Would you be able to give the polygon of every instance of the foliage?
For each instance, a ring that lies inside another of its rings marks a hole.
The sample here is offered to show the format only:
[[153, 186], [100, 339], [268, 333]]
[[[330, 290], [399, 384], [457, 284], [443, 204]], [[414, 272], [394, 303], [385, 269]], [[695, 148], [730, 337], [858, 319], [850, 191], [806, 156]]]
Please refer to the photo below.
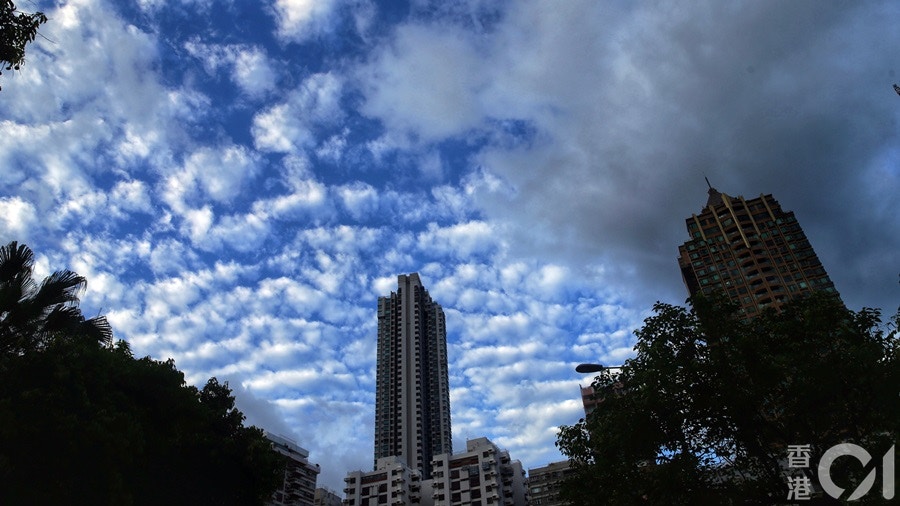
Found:
[[41, 12], [29, 14], [18, 11], [16, 5], [10, 0], [0, 0], [0, 64], [7, 70], [19, 70], [25, 59], [25, 46], [36, 38], [38, 27], [49, 19]]
[[110, 344], [113, 334], [105, 317], [100, 316], [86, 320], [77, 306], [79, 296], [86, 287], [86, 279], [68, 270], [56, 271], [39, 284], [33, 279], [34, 256], [32, 250], [14, 241], [0, 248], [0, 365], [4, 358], [21, 355], [27, 351], [43, 349], [54, 339], [89, 339], [101, 344]]
[[[4, 345], [0, 354], [0, 504], [94, 504], [98, 505], [187, 504], [262, 504], [279, 485], [282, 463], [259, 428], [243, 426], [244, 416], [236, 407], [229, 387], [213, 378], [200, 390], [187, 384], [171, 360], [163, 362], [148, 358], [134, 359], [126, 342], [98, 339], [80, 314], [77, 293], [83, 286], [83, 279], [72, 273], [52, 275], [39, 286], [31, 281], [31, 251], [14, 243], [0, 250], [0, 298], [4, 301], [0, 315], [0, 336]], [[55, 327], [55, 309], [61, 303], [67, 310], [63, 312], [83, 325]], [[100, 328], [109, 329], [104, 319]], [[88, 336], [76, 333], [87, 329]], [[64, 277], [65, 283], [53, 282]]]
[[[620, 370], [604, 370], [592, 384], [602, 402], [589, 417], [559, 430], [557, 445], [576, 469], [564, 491], [572, 504], [783, 504], [788, 496], [786, 460], [789, 445], [811, 444], [812, 471], [819, 456], [836, 443], [854, 442], [878, 457], [891, 447], [900, 433], [900, 409], [897, 387], [900, 382], [900, 339], [896, 326], [900, 313], [885, 330], [878, 310], [848, 311], [835, 297], [819, 295], [787, 304], [780, 312], [770, 311], [749, 321], [738, 318], [733, 306], [718, 300], [696, 299], [691, 309], [659, 303], [637, 334], [636, 356]], [[852, 492], [861, 471], [840, 458], [831, 475]], [[873, 491], [866, 498], [877, 503], [881, 495]], [[817, 486], [816, 472], [808, 473]]]

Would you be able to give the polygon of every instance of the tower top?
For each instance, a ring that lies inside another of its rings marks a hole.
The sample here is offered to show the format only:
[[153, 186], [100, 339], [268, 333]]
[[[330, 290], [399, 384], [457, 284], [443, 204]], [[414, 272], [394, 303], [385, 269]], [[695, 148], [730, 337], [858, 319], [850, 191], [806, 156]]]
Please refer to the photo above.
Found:
[[719, 205], [723, 203], [722, 194], [712, 186], [707, 176], [703, 176], [708, 186], [708, 199], [705, 207], [715, 206]]
[[710, 187], [708, 191], [708, 199], [705, 207], [713, 207], [719, 205], [723, 203], [722, 194], [712, 187]]

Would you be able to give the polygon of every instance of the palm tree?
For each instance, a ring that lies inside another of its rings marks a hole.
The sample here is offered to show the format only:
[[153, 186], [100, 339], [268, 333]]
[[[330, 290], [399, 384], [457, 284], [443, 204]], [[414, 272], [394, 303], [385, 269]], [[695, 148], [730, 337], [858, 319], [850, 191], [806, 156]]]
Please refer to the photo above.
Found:
[[56, 339], [85, 339], [107, 346], [112, 342], [112, 331], [105, 317], [101, 316], [86, 320], [78, 307], [79, 296], [86, 287], [86, 278], [67, 270], [57, 271], [46, 278], [38, 285], [32, 277], [34, 258], [30, 248], [13, 241], [5, 246], [0, 246], [0, 358], [42, 349]]

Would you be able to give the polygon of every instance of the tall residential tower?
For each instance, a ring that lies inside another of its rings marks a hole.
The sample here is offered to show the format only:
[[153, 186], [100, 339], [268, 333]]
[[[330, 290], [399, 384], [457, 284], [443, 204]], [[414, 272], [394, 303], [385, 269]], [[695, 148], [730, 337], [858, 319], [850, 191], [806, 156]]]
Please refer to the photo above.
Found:
[[431, 478], [433, 456], [452, 452], [445, 317], [441, 306], [433, 301], [421, 283], [418, 273], [398, 276], [398, 290], [378, 299], [378, 342], [374, 455], [376, 463], [381, 457], [398, 456], [409, 468], [421, 471], [423, 480]]
[[690, 294], [720, 292], [738, 304], [746, 316], [753, 317], [768, 306], [776, 307], [797, 296], [814, 291], [837, 292], [792, 212], [783, 211], [771, 194], [749, 200], [731, 197], [710, 187], [706, 206], [699, 215], [693, 215], [685, 221], [691, 239], [679, 247], [679, 263], [685, 284]]

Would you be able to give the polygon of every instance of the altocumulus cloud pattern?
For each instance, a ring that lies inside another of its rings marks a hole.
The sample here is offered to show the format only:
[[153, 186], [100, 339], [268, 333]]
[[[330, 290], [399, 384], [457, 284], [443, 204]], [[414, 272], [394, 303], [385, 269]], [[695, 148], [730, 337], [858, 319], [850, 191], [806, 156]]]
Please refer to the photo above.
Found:
[[438, 2], [175, 0], [37, 2], [19, 7], [46, 11], [48, 18], [21, 71], [4, 73], [0, 110], [0, 239], [28, 244], [37, 254], [41, 271], [70, 268], [89, 279], [83, 312], [107, 314], [117, 336], [130, 342], [136, 354], [173, 359], [194, 384], [214, 375], [230, 383], [249, 422], [296, 439], [324, 469], [319, 482], [339, 490], [345, 472], [372, 466], [377, 296], [390, 294], [400, 273], [417, 272], [446, 312], [454, 447], [461, 450], [467, 437], [488, 437], [531, 468], [556, 460], [555, 427], [581, 417], [575, 362], [619, 363], [631, 355], [632, 333], [656, 300], [681, 304], [687, 295], [678, 273], [677, 246], [685, 241], [684, 218], [701, 210], [706, 198], [704, 176], [730, 195], [773, 194], [800, 222], [847, 305], [894, 309], [897, 300], [899, 100], [890, 85], [898, 80], [898, 3], [745, 2], [657, 2], [645, 4], [443, 1]]

